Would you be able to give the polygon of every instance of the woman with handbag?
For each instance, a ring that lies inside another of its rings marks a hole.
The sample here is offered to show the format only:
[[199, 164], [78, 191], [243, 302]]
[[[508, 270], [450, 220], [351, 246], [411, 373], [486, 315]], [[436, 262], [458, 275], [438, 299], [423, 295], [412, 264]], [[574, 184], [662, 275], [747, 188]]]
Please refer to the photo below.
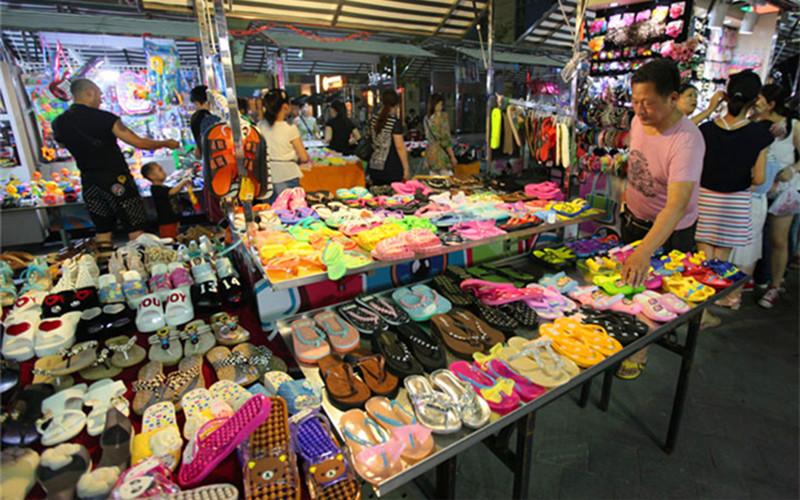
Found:
[[443, 111], [444, 103], [444, 96], [438, 92], [431, 95], [428, 112], [424, 120], [424, 128], [428, 146], [425, 155], [425, 167], [432, 175], [449, 175], [451, 169], [455, 168], [457, 162], [452, 149], [453, 144], [451, 138], [448, 115]]
[[770, 285], [764, 296], [759, 299], [758, 304], [765, 308], [772, 308], [777, 301], [788, 261], [788, 242], [790, 229], [800, 196], [797, 192], [797, 182], [800, 169], [800, 162], [795, 162], [796, 153], [800, 151], [800, 122], [790, 118], [785, 105], [786, 92], [778, 85], [771, 84], [763, 87], [755, 106], [755, 121], [766, 126], [775, 140], [770, 146], [768, 153], [768, 163], [773, 165], [775, 185], [767, 178], [772, 189], [768, 195], [771, 200], [768, 214], [769, 242], [769, 263]]
[[372, 153], [369, 160], [368, 173], [372, 185], [385, 185], [401, 181], [410, 177], [410, 172], [407, 154], [403, 137], [404, 129], [402, 122], [396, 115], [399, 103], [399, 98], [397, 92], [391, 89], [386, 89], [382, 95], [380, 112], [370, 120], [367, 140], [372, 144]]

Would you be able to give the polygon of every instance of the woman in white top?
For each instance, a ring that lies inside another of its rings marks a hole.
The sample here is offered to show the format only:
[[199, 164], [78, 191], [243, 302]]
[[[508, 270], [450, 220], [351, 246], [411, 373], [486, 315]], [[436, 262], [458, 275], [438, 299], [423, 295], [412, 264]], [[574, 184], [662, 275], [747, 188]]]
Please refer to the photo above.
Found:
[[[755, 106], [756, 116], [753, 120], [768, 125], [775, 140], [768, 149], [768, 160], [777, 163], [775, 183], [769, 194], [769, 198], [774, 198], [785, 189], [796, 189], [795, 176], [800, 170], [800, 162], [795, 162], [795, 152], [800, 150], [800, 123], [789, 118], [784, 103], [786, 92], [778, 85], [770, 84], [763, 87]], [[793, 215], [776, 216], [769, 213], [768, 218], [770, 251], [769, 258], [770, 287], [758, 303], [765, 308], [772, 308], [777, 301], [788, 261], [789, 245], [789, 236]]]
[[311, 105], [306, 102], [300, 108], [300, 113], [294, 120], [294, 125], [298, 127], [301, 135], [301, 139], [305, 141], [311, 141], [319, 139], [320, 134], [316, 118], [312, 114], [313, 110]]
[[271, 204], [283, 190], [300, 186], [299, 180], [302, 175], [301, 169], [307, 169], [304, 164], [309, 163], [309, 157], [304, 146], [297, 127], [286, 122], [286, 118], [290, 111], [290, 101], [287, 93], [281, 89], [273, 89], [263, 96], [263, 110], [264, 118], [258, 123], [258, 127], [266, 141], [268, 159], [274, 185], [273, 196], [267, 201]]

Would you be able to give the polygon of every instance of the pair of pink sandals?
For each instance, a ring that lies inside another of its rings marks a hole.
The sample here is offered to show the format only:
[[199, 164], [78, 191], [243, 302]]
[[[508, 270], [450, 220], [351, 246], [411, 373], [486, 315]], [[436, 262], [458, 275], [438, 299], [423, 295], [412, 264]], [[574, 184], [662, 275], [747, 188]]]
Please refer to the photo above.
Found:
[[399, 194], [404, 195], [414, 195], [417, 189], [420, 189], [423, 195], [427, 195], [433, 191], [418, 180], [410, 180], [405, 182], [397, 182], [391, 183], [391, 187]]
[[527, 288], [541, 291], [541, 298], [537, 300], [526, 300], [526, 302], [542, 319], [553, 320], [564, 316], [568, 312], [578, 308], [575, 302], [561, 294], [558, 289], [552, 286], [546, 286], [536, 283], [530, 283]]
[[666, 293], [662, 294], [652, 290], [647, 290], [634, 296], [633, 301], [641, 305], [642, 309], [642, 314], [646, 317], [657, 322], [666, 322], [676, 318], [679, 315], [688, 312], [691, 308], [687, 303], [677, 296], [672, 293]]
[[587, 305], [597, 310], [608, 310], [627, 313], [634, 315], [639, 314], [643, 308], [641, 304], [626, 298], [622, 293], [610, 296], [605, 294], [596, 286], [586, 286], [578, 287], [568, 293], [569, 296], [583, 305]]
[[525, 186], [525, 194], [528, 196], [534, 197], [545, 200], [558, 201], [563, 201], [565, 198], [557, 183], [547, 181], [536, 184], [529, 184]]
[[485, 221], [473, 221], [463, 222], [456, 224], [451, 227], [450, 231], [458, 234], [465, 239], [472, 240], [479, 240], [501, 235], [505, 234], [507, 232], [497, 227], [494, 220], [487, 220]]
[[516, 409], [520, 404], [529, 402], [545, 393], [546, 389], [532, 382], [509, 366], [506, 361], [493, 357], [484, 363], [478, 363], [470, 364], [465, 361], [457, 361], [451, 364], [449, 368], [459, 379], [470, 384], [481, 397], [485, 400], [492, 411], [502, 415], [506, 414]]
[[307, 208], [308, 206], [306, 199], [306, 194], [303, 188], [298, 187], [296, 188], [286, 189], [280, 193], [271, 206], [272, 210], [290, 210], [295, 211], [301, 208]]
[[499, 283], [476, 279], [469, 279], [461, 282], [460, 287], [462, 291], [471, 292], [485, 304], [491, 306], [497, 306], [517, 301], [532, 300], [537, 300], [541, 299], [542, 294], [541, 290], [530, 288], [518, 288], [509, 283]]

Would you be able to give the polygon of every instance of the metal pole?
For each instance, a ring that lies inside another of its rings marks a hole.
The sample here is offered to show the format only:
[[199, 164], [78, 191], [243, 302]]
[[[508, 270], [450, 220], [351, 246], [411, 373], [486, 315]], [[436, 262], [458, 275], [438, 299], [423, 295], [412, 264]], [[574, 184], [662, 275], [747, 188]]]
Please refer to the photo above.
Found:
[[460, 57], [458, 57], [456, 62], [455, 71], [455, 97], [454, 130], [457, 135], [460, 129], [459, 129], [461, 114], [461, 108], [460, 103], [461, 99], [460, 90]]
[[487, 31], [487, 43], [488, 47], [487, 54], [486, 81], [486, 88], [487, 98], [486, 107], [486, 131], [485, 135], [486, 147], [486, 153], [487, 173], [492, 171], [491, 165], [492, 161], [491, 139], [490, 130], [492, 106], [492, 101], [494, 86], [493, 51], [494, 41], [493, 20], [494, 22], [494, 0], [488, 0]]
[[392, 56], [392, 72], [393, 86], [396, 90], [398, 87], [397, 73], [396, 62], [396, 56]]
[[194, 5], [199, 27], [203, 63], [202, 68], [202, 78], [205, 85], [211, 89], [218, 90], [213, 67], [213, 55], [217, 52], [210, 42], [211, 36], [210, 30], [211, 28], [208, 17], [208, 9], [205, 0], [198, 0]]

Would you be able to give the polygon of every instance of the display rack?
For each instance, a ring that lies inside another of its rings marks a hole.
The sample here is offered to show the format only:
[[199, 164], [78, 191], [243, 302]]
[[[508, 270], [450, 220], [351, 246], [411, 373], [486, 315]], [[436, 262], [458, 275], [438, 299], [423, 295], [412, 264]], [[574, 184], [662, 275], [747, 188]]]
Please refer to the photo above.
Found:
[[[672, 453], [676, 444], [688, 388], [688, 381], [700, 326], [701, 311], [709, 305], [742, 286], [746, 282], [745, 278], [669, 322], [658, 324], [645, 319], [650, 328], [650, 332], [598, 364], [583, 370], [564, 385], [551, 389], [547, 393], [503, 416], [492, 413], [492, 420], [485, 426], [476, 430], [463, 429], [450, 435], [435, 435], [435, 448], [433, 454], [373, 487], [377, 497], [383, 496], [435, 468], [437, 472], [436, 498], [455, 498], [455, 457], [466, 449], [482, 442], [514, 473], [513, 498], [527, 498], [531, 471], [531, 453], [535, 412], [575, 389], [581, 388], [579, 406], [583, 407], [587, 404], [592, 379], [601, 374], [605, 374], [600, 407], [604, 411], [608, 408], [612, 380], [620, 362], [648, 345], [657, 344], [682, 357], [664, 448], [666, 453]], [[310, 318], [322, 311], [332, 311], [332, 306], [281, 319], [276, 325], [287, 346], [293, 346], [290, 322], [302, 318]], [[324, 390], [322, 407], [343, 440], [338, 424], [343, 412], [333, 406]], [[305, 378], [324, 386], [318, 367], [302, 364], [295, 358]], [[666, 336], [685, 324], [689, 326], [684, 343], [665, 340]], [[502, 260], [506, 264], [529, 270], [533, 267], [523, 255]], [[513, 423], [517, 424], [517, 445], [514, 453], [507, 448]], [[402, 386], [396, 399], [407, 407], [412, 408], [405, 390]], [[534, 338], [534, 330], [520, 330], [515, 334], [528, 338]], [[584, 281], [580, 272], [573, 268], [569, 275], [580, 282]], [[447, 351], [448, 364], [459, 359]], [[366, 337], [362, 336], [362, 347], [368, 342]], [[420, 324], [426, 330], [428, 325]], [[390, 290], [385, 295], [392, 295]]]

